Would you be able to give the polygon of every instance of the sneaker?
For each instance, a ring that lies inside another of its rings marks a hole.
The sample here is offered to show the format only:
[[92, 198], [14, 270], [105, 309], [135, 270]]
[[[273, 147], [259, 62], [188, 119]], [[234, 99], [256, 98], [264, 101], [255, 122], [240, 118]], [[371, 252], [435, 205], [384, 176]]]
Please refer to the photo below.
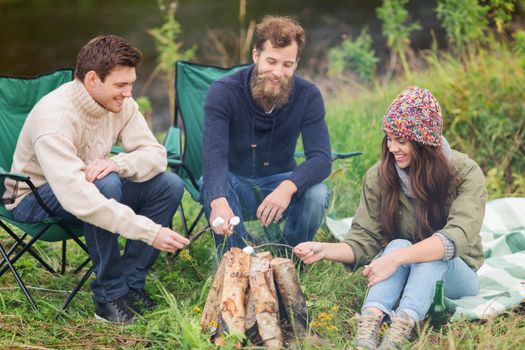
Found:
[[95, 317], [97, 320], [115, 323], [125, 324], [129, 324], [133, 322], [134, 316], [140, 312], [130, 304], [128, 294], [127, 294], [114, 300], [107, 302], [100, 302], [95, 299], [96, 308], [95, 313]]
[[402, 311], [397, 315], [393, 315], [391, 324], [389, 329], [384, 336], [379, 349], [383, 350], [390, 349], [400, 349], [409, 342], [411, 336], [413, 331], [416, 324], [415, 320], [410, 317], [407, 313]]
[[362, 315], [356, 314], [357, 322], [357, 334], [355, 340], [355, 345], [357, 349], [362, 349], [371, 350], [376, 349], [379, 344], [379, 340], [378, 331], [382, 322], [383, 316], [374, 312], [370, 310], [365, 310]]
[[149, 310], [153, 309], [156, 305], [156, 302], [150, 298], [147, 292], [143, 289], [136, 289], [130, 288], [128, 295], [130, 300], [132, 304], [137, 305], [138, 303], [139, 308], [146, 309], [144, 310]]

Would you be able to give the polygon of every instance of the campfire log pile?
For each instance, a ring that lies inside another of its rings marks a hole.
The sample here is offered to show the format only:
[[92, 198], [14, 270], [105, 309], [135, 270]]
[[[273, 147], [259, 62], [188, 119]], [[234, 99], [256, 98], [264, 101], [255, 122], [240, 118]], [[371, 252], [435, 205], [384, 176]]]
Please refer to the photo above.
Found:
[[219, 346], [224, 345], [224, 334], [231, 333], [251, 335], [249, 339], [258, 339], [267, 347], [271, 349], [279, 349], [287, 342], [288, 332], [284, 332], [282, 327], [283, 323], [293, 326], [291, 336], [302, 338], [307, 335], [308, 325], [308, 317], [304, 295], [302, 293], [293, 261], [285, 258], [273, 258], [270, 252], [263, 252], [253, 255], [245, 253], [240, 248], [233, 248], [223, 256], [216, 273], [203, 310], [200, 324], [204, 331], [216, 331], [212, 338], [215, 344]]

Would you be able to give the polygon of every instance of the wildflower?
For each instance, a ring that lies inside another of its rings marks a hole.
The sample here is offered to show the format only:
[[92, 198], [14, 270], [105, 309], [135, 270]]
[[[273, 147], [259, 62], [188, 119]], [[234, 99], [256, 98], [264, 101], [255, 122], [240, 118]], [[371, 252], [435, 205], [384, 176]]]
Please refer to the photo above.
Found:
[[192, 261], [192, 257], [188, 249], [183, 249], [182, 251], [181, 249], [179, 256], [182, 261], [186, 262], [190, 262]]
[[337, 326], [333, 325], [330, 325], [326, 327], [327, 330], [331, 332], [337, 331], [338, 327], [337, 329]]
[[330, 314], [326, 313], [320, 313], [317, 318], [322, 321], [328, 321], [332, 319], [334, 317]]
[[388, 326], [386, 322], [383, 322], [380, 327], [378, 331], [378, 335], [381, 336], [383, 336], [385, 334], [389, 327]]

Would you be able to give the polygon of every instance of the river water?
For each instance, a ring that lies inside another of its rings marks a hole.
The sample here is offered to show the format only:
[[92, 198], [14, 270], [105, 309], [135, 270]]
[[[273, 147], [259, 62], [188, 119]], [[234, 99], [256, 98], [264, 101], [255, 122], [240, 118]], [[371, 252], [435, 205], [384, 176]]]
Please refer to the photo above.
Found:
[[[145, 60], [138, 70], [138, 80], [134, 91], [138, 92], [156, 65], [156, 54], [154, 42], [146, 30], [162, 25], [162, 15], [155, 0], [0, 0], [0, 48], [0, 75], [32, 76], [64, 67], [74, 67], [77, 51], [91, 38], [100, 34], [116, 34], [124, 37], [143, 51]], [[387, 55], [384, 38], [381, 33], [381, 24], [375, 12], [380, 0], [247, 0], [246, 23], [251, 19], [258, 20], [265, 14], [289, 15], [297, 19], [306, 29], [307, 41], [298, 72], [318, 73], [323, 71], [327, 49], [340, 43], [342, 35], [357, 36], [363, 28], [367, 27], [374, 40], [374, 44], [378, 55], [383, 58]], [[227, 44], [235, 40], [239, 32], [239, 0], [179, 0], [177, 17], [183, 32], [181, 39], [186, 47], [197, 46], [197, 62], [208, 64], [238, 63], [238, 57]], [[414, 48], [421, 49], [430, 47], [432, 30], [440, 37], [444, 36], [435, 17], [435, 0], [412, 0], [408, 6], [411, 19], [419, 22], [423, 29], [414, 33], [411, 39]], [[167, 100], [164, 85], [157, 80], [146, 92], [154, 108], [154, 130], [165, 130], [169, 122]], [[209, 32], [221, 38], [229, 57], [219, 54]]]

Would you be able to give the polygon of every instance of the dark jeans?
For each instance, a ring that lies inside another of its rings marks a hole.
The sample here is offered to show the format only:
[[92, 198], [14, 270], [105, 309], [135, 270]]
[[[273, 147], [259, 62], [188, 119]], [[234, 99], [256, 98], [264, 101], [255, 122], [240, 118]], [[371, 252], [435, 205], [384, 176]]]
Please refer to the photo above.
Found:
[[[261, 200], [257, 196], [255, 188], [259, 188], [263, 199], [269, 194], [283, 181], [289, 178], [290, 172], [253, 179], [237, 176], [230, 172], [227, 196], [227, 201], [234, 214], [240, 217], [240, 224], [234, 228], [234, 234], [227, 238], [225, 243], [224, 236], [215, 234], [215, 240], [219, 256], [233, 247], [244, 248], [249, 237], [243, 222], [256, 219], [256, 212]], [[330, 202], [327, 187], [320, 182], [301, 193], [294, 195], [288, 207], [282, 216], [286, 218], [284, 230], [277, 243], [282, 243], [293, 246], [305, 241], [311, 241], [322, 223], [325, 210]], [[208, 219], [211, 212], [211, 207], [204, 208]]]
[[[88, 250], [93, 263], [96, 277], [91, 286], [96, 300], [100, 302], [108, 302], [126, 294], [130, 288], [139, 289], [144, 289], [146, 275], [158, 256], [159, 251], [139, 240], [127, 240], [122, 256], [118, 244], [118, 235], [81, 221], [70, 213], [64, 210], [51, 190], [48, 183], [37, 189], [39, 194], [55, 216], [60, 217], [69, 222], [82, 224]], [[139, 183], [120, 178], [115, 172], [93, 183], [106, 198], [111, 198], [132, 208], [137, 215], [142, 215], [165, 227], [170, 227], [173, 216], [181, 200], [184, 188], [181, 179], [174, 174], [166, 172], [158, 175], [148, 181]], [[28, 194], [12, 212], [15, 220], [27, 222], [38, 222], [49, 216], [38, 204], [33, 194]]]

